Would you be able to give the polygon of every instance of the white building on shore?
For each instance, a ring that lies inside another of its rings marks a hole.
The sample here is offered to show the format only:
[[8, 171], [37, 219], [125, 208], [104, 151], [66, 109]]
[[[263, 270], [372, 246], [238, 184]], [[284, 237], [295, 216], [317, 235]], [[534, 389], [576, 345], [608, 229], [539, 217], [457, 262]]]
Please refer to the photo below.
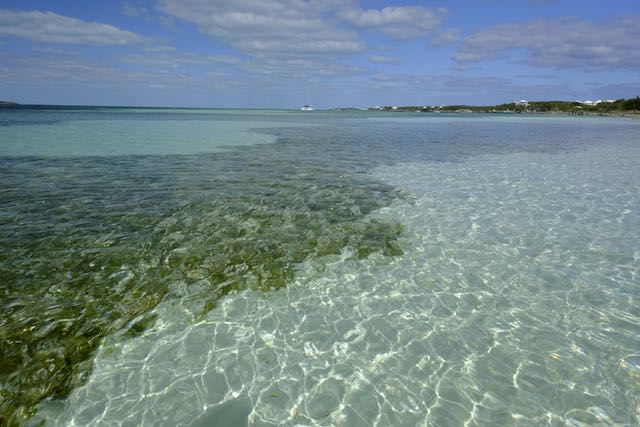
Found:
[[613, 103], [616, 101], [614, 100], [598, 100], [596, 101], [588, 100], [586, 101], [577, 101], [584, 105], [593, 106], [595, 106], [601, 103]]

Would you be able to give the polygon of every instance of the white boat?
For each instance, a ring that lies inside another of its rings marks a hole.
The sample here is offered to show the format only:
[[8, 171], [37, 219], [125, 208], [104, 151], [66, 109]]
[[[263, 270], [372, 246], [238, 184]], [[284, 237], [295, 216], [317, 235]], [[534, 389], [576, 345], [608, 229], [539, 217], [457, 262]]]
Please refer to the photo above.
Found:
[[307, 100], [307, 104], [303, 105], [301, 109], [301, 111], [313, 111], [314, 109], [311, 102], [309, 94], [308, 93], [306, 94]]

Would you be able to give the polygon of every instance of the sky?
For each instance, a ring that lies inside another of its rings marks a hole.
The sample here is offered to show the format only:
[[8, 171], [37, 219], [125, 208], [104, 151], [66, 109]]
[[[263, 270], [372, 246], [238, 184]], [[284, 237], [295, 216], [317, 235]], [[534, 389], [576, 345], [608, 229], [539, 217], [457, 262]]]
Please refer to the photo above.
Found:
[[640, 95], [640, 0], [420, 0], [120, 0], [98, 1], [74, 0], [0, 0], [0, 100], [37, 104], [244, 108], [296, 108], [309, 103], [316, 108], [457, 104], [490, 105], [518, 100], [586, 100], [630, 98]]

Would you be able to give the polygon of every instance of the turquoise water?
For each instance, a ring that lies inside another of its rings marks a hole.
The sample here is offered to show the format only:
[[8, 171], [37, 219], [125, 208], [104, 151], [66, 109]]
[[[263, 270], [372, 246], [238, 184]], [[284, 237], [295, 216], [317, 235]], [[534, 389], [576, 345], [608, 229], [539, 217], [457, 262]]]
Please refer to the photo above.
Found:
[[0, 110], [0, 215], [2, 312], [0, 330], [10, 344], [1, 350], [2, 409], [16, 422], [45, 420], [48, 425], [595, 425], [634, 425], [640, 423], [640, 186], [640, 123], [621, 119], [265, 111], [118, 109]]

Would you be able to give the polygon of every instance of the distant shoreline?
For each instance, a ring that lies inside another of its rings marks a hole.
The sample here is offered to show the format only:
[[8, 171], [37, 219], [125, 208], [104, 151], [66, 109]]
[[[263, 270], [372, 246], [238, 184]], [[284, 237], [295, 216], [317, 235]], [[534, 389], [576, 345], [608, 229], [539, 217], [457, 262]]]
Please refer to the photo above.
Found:
[[489, 111], [460, 109], [454, 110], [428, 111], [412, 109], [405, 109], [398, 107], [397, 109], [389, 110], [381, 110], [369, 109], [368, 112], [382, 112], [405, 113], [409, 112], [427, 114], [436, 114], [440, 113], [447, 114], [463, 114], [486, 115], [514, 115], [537, 116], [575, 116], [604, 117], [620, 117], [640, 120], [640, 111], [621, 111], [599, 112], [585, 112], [575, 113], [557, 110], [551, 111]]
[[589, 101], [582, 102], [578, 101], [571, 102], [565, 101], [531, 101], [523, 100], [515, 102], [499, 104], [491, 106], [451, 105], [429, 106], [378, 106], [367, 109], [371, 111], [412, 112], [472, 113], [525, 114], [544, 114], [581, 116], [585, 115], [592, 116], [612, 116], [637, 118], [640, 114], [640, 97], [626, 99]]
[[[619, 100], [608, 106], [583, 106], [563, 101], [551, 101], [533, 102], [526, 107], [519, 106], [514, 103], [491, 106], [446, 105], [438, 106], [396, 106], [375, 107], [364, 109], [347, 107], [335, 108], [330, 108], [324, 111], [344, 112], [365, 111], [369, 112], [440, 113], [486, 114], [548, 116], [585, 116], [620, 117], [640, 120], [640, 98], [626, 100]], [[0, 108], [39, 109], [99, 109], [104, 108], [127, 109], [150, 109], [221, 110], [272, 110], [270, 109], [246, 108], [202, 107], [162, 107], [130, 106], [67, 105], [47, 104], [23, 104], [7, 101], [0, 101]], [[620, 106], [627, 107], [631, 101], [633, 109], [619, 109]], [[555, 106], [560, 106], [563, 108], [549, 108], [550, 105]], [[276, 109], [288, 111], [290, 109]]]

